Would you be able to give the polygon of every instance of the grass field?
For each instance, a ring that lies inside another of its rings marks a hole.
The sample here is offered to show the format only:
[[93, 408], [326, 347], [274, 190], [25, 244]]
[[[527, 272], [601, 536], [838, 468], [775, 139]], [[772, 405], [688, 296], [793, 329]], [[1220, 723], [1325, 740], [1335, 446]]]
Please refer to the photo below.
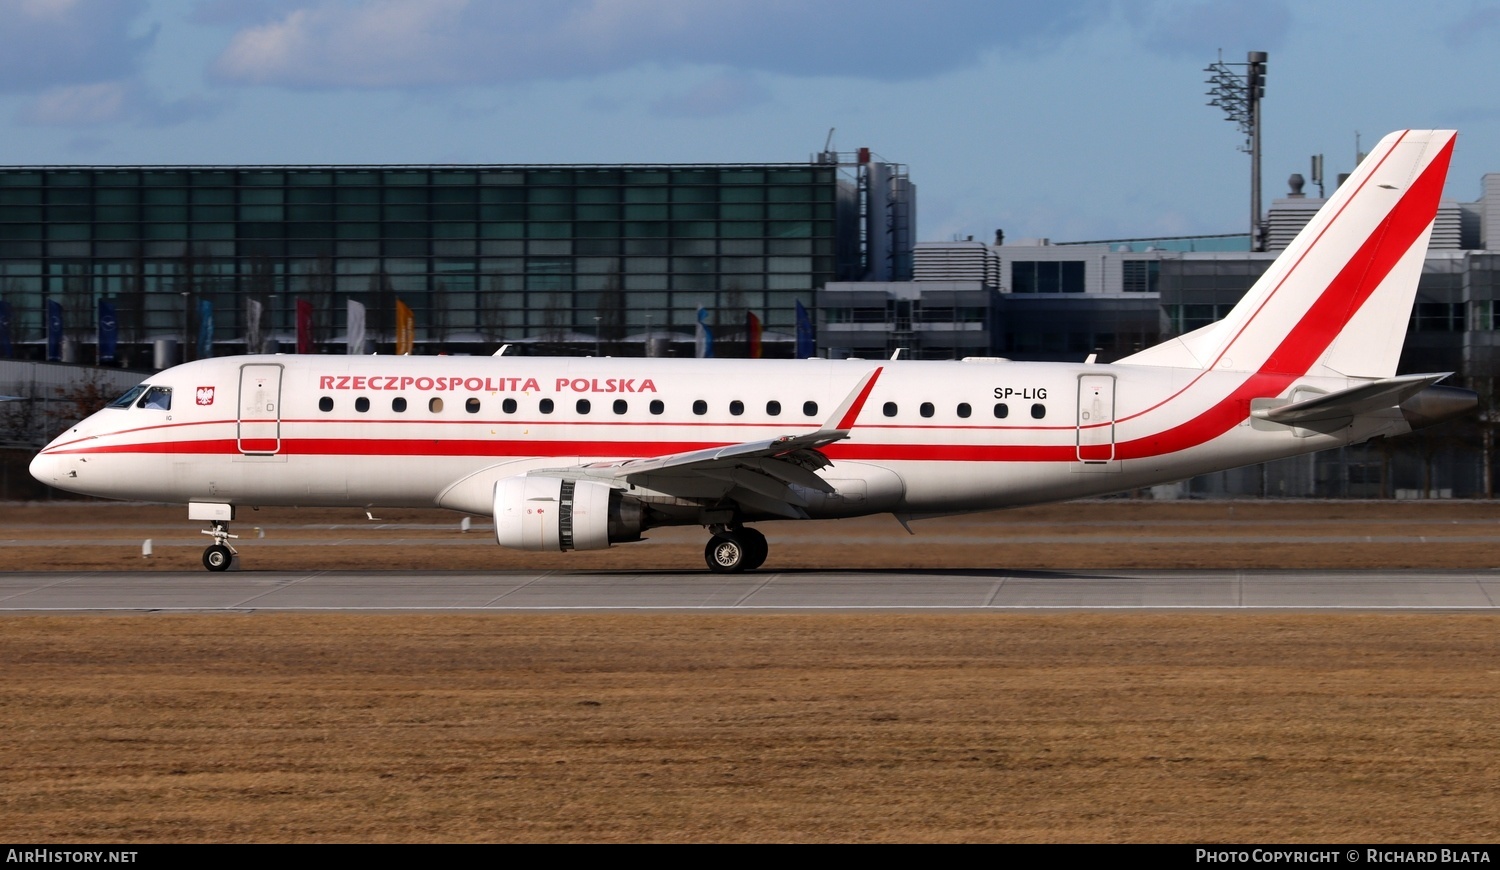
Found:
[[[1500, 625], [1493, 614], [1028, 613], [639, 614], [358, 615], [354, 614], [0, 616], [0, 838], [16, 842], [590, 842], [851, 841], [1491, 843], [1500, 811]], [[767, 527], [777, 565], [1229, 567], [1288, 562], [1313, 566], [1495, 565], [1490, 527], [1500, 514], [1491, 504], [1225, 503], [1185, 504], [1104, 502], [921, 523], [911, 539], [891, 519]], [[235, 526], [267, 532], [240, 547], [249, 566], [347, 567], [356, 560], [461, 568], [567, 556], [507, 553], [445, 515], [285, 512]], [[178, 507], [0, 507], [3, 567], [196, 569], [202, 543]], [[670, 531], [652, 542], [579, 557], [621, 560], [606, 565], [701, 566], [701, 532]], [[160, 538], [153, 560], [141, 559], [138, 538]]]

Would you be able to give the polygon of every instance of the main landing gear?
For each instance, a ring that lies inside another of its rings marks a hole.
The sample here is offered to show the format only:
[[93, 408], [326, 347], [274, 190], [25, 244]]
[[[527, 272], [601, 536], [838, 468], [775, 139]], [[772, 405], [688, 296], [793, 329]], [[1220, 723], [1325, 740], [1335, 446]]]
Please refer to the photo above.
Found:
[[758, 568], [763, 564], [768, 554], [768, 544], [764, 535], [752, 528], [742, 527], [711, 526], [713, 536], [705, 547], [705, 559], [710, 570], [715, 573], [737, 573]]
[[213, 544], [207, 547], [203, 553], [202, 560], [204, 566], [207, 570], [217, 572], [228, 571], [237, 552], [226, 542], [230, 539], [238, 539], [237, 535], [230, 534], [226, 523], [215, 519], [211, 524], [211, 529], [201, 530], [201, 533], [212, 536], [214, 540]]

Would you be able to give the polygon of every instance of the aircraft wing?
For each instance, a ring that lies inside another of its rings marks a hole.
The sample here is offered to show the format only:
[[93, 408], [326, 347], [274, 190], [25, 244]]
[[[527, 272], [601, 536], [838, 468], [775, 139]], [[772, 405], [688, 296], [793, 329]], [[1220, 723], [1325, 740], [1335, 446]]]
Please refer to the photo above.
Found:
[[806, 501], [791, 488], [795, 486], [831, 494], [835, 489], [815, 472], [832, 464], [819, 449], [847, 437], [883, 368], [877, 368], [865, 374], [841, 404], [817, 431], [659, 456], [589, 464], [568, 469], [549, 469], [532, 474], [615, 480], [685, 498], [731, 500], [747, 508], [790, 518], [807, 518]]

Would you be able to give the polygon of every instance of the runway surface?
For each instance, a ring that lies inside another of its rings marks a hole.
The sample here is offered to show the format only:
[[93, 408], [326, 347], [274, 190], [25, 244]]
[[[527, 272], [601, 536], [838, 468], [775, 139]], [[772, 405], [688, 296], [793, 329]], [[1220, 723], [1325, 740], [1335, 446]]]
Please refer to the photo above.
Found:
[[938, 569], [925, 571], [798, 571], [716, 575], [699, 572], [601, 572], [314, 571], [306, 572], [234, 571], [223, 573], [69, 572], [0, 574], [0, 612], [283, 611], [843, 610], [1215, 610], [1496, 610], [1500, 603], [1500, 571], [1373, 571], [1343, 572], [1222, 570], [1010, 571], [983, 569]]

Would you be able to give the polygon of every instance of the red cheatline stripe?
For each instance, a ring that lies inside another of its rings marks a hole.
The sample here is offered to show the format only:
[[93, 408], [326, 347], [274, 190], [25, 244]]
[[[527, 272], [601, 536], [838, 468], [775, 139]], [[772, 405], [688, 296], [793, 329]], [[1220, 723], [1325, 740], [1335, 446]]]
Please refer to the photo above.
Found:
[[[518, 458], [561, 456], [608, 457], [617, 459], [646, 458], [725, 446], [724, 442], [491, 441], [470, 439], [283, 439], [278, 456], [467, 457]], [[1017, 445], [836, 444], [821, 449], [832, 458], [851, 460], [1012, 461], [1058, 461], [1075, 459], [1071, 442], [1067, 446]], [[104, 454], [236, 455], [241, 451], [233, 438], [96, 447], [77, 453]]]
[[[1454, 144], [1451, 138], [1261, 367], [1227, 396], [1193, 419], [1156, 434], [1119, 443], [1116, 456], [1123, 459], [1157, 456], [1190, 448], [1218, 437], [1246, 419], [1250, 398], [1277, 395], [1308, 370], [1417, 240], [1435, 214]], [[473, 439], [290, 439], [282, 439], [282, 455], [444, 456], [511, 457], [566, 456], [641, 458], [725, 446], [725, 442], [612, 441], [496, 441]], [[1072, 441], [1059, 445], [968, 445], [839, 443], [822, 449], [832, 459], [906, 461], [1076, 461], [1076, 445]], [[238, 454], [240, 450], [233, 438], [87, 447], [50, 451], [72, 453], [205, 454]], [[848, 429], [864, 406], [882, 369], [876, 369], [838, 425]], [[1185, 396], [1197, 380], [1165, 401]]]

